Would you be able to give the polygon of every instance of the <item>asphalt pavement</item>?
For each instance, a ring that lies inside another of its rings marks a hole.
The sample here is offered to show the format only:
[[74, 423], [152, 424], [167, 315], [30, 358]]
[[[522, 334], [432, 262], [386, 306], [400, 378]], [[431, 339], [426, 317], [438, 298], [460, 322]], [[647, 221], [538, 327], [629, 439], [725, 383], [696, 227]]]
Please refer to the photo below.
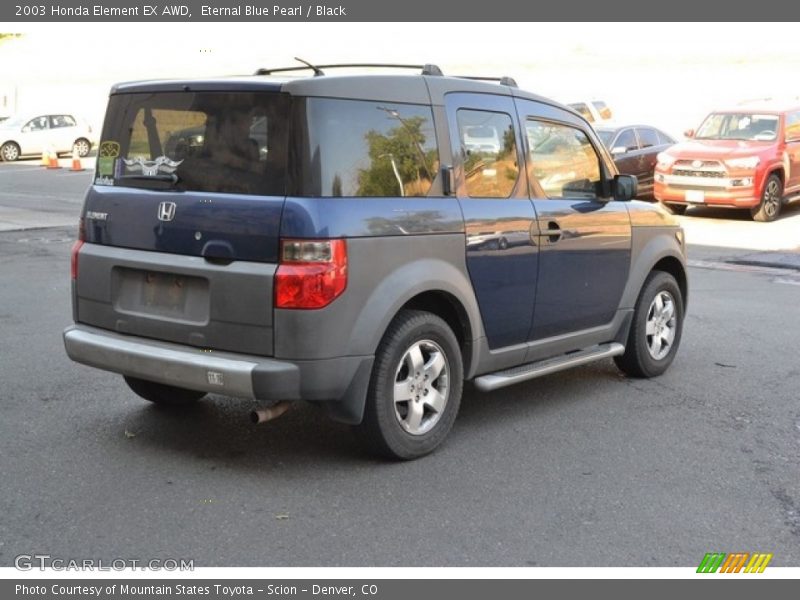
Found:
[[682, 346], [669, 372], [654, 380], [623, 378], [609, 360], [485, 395], [467, 386], [460, 415], [445, 445], [433, 455], [411, 463], [385, 462], [365, 457], [346, 426], [334, 423], [309, 405], [298, 405], [274, 422], [254, 427], [247, 418], [252, 401], [214, 397], [186, 410], [170, 410], [149, 405], [128, 391], [120, 377], [71, 363], [64, 354], [60, 331], [72, 322], [69, 301], [69, 255], [82, 193], [90, 174], [14, 174], [32, 180], [11, 189], [5, 164], [0, 170], [0, 206], [52, 213], [68, 221], [61, 226], [0, 232], [0, 403], [0, 566], [12, 566], [15, 555], [41, 553], [64, 558], [188, 558], [198, 566], [696, 566], [707, 552], [772, 552], [774, 566], [800, 564], [800, 368], [796, 354], [800, 311], [800, 270], [730, 261], [755, 250], [691, 246], [690, 299]]

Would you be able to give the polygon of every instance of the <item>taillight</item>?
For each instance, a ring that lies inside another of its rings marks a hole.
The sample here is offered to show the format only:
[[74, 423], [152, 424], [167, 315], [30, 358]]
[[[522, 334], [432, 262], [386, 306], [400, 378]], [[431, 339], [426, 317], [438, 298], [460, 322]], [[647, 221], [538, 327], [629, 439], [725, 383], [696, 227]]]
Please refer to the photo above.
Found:
[[347, 280], [347, 252], [345, 240], [282, 240], [280, 251], [280, 263], [274, 279], [275, 301], [275, 308], [314, 309], [325, 307], [345, 291]]
[[78, 272], [78, 254], [84, 243], [85, 237], [85, 223], [83, 218], [79, 219], [78, 234], [78, 240], [73, 245], [71, 251], [71, 279], [76, 281]]
[[72, 280], [76, 280], [78, 273], [78, 255], [81, 248], [84, 244], [84, 240], [77, 240], [73, 245], [71, 251], [71, 276]]

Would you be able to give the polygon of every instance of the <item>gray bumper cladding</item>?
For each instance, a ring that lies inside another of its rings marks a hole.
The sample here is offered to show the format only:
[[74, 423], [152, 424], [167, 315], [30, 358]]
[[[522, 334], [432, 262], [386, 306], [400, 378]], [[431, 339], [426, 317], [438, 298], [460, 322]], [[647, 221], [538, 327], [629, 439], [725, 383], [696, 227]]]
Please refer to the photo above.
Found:
[[64, 331], [64, 341], [67, 354], [74, 361], [105, 370], [169, 385], [237, 397], [257, 398], [253, 380], [253, 370], [268, 371], [273, 384], [272, 391], [277, 398], [264, 398], [259, 393], [259, 399], [297, 399], [299, 395], [299, 370], [296, 365], [280, 361], [221, 352], [214, 352], [142, 338], [136, 338], [76, 324]]

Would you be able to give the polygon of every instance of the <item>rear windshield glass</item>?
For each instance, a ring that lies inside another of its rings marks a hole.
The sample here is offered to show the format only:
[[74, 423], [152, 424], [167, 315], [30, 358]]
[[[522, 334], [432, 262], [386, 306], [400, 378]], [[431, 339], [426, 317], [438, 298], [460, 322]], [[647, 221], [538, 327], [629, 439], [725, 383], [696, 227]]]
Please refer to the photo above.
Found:
[[111, 97], [98, 154], [96, 184], [147, 188], [260, 195], [284, 195], [287, 153], [288, 97], [276, 93], [167, 92], [120, 94]]

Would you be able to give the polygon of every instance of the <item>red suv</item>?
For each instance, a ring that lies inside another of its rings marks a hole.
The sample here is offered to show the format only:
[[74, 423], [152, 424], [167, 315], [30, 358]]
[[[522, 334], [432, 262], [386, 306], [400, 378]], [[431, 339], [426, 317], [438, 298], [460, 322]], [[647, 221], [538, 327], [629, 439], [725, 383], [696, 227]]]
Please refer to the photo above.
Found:
[[789, 196], [800, 193], [800, 105], [787, 108], [761, 104], [710, 113], [695, 133], [691, 129], [685, 133], [691, 139], [673, 146], [658, 156], [654, 177], [654, 195], [657, 200], [671, 208], [674, 213], [682, 214], [688, 206], [699, 205], [749, 209], [753, 218], [758, 221], [773, 221], [779, 214], [782, 205]]

